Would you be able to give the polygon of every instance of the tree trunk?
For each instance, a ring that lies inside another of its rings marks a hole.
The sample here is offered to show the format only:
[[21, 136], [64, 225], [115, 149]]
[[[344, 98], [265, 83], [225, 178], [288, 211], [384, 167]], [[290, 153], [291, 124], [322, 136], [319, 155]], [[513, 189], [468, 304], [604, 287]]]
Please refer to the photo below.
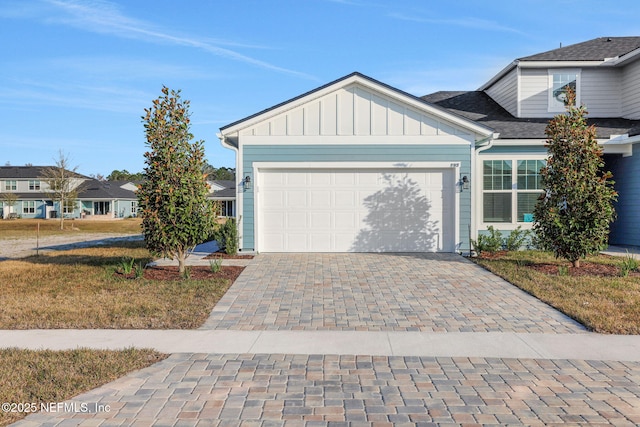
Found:
[[579, 268], [580, 266], [580, 259], [576, 259], [578, 260], [573, 260], [572, 262], [572, 266], [576, 268]]
[[183, 276], [185, 271], [185, 267], [186, 251], [181, 250], [176, 252], [176, 257], [178, 261], [178, 271], [181, 277], [182, 276]]
[[60, 201], [60, 213], [59, 211], [60, 217], [60, 230], [64, 230], [64, 224], [63, 226], [64, 220], [64, 199], [63, 197]]

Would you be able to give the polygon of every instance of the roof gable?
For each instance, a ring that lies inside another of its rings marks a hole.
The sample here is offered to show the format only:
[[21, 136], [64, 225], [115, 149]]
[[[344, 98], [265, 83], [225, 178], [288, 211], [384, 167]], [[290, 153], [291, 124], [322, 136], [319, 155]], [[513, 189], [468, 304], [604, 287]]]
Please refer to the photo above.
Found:
[[272, 136], [324, 136], [377, 135], [473, 135], [477, 138], [483, 138], [492, 134], [493, 130], [397, 89], [359, 73], [353, 73], [342, 78], [273, 107], [221, 128], [223, 137], [235, 135]]

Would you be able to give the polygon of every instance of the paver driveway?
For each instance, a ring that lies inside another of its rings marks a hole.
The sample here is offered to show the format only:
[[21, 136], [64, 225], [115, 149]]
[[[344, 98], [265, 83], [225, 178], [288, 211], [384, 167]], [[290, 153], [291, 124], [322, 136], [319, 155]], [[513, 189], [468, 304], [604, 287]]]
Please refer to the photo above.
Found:
[[[636, 425], [640, 424], [640, 362], [589, 361], [577, 360], [554, 360], [470, 357], [420, 357], [406, 356], [255, 354], [174, 354], [164, 361], [72, 399], [79, 406], [84, 403], [93, 408], [109, 406], [108, 412], [33, 414], [17, 425], [26, 426], [147, 426], [212, 425], [255, 426], [483, 425]], [[455, 255], [297, 254], [262, 254], [255, 259], [225, 296], [207, 323], [207, 328], [292, 330], [296, 329], [412, 331], [500, 331], [587, 334], [580, 325], [479, 267]]]
[[260, 254], [251, 263], [215, 308], [203, 328], [247, 330], [338, 330], [460, 332], [508, 331], [512, 332], [573, 333], [586, 331], [581, 325], [498, 277], [460, 256], [453, 254], [326, 254], [312, 253], [308, 254]]

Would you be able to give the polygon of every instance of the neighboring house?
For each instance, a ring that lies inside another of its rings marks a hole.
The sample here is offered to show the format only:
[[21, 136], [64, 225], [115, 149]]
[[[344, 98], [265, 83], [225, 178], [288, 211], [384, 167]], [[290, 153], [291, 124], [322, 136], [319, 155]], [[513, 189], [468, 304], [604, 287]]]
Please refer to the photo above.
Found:
[[103, 182], [69, 171], [74, 177], [74, 186], [78, 191], [77, 201], [73, 208], [60, 206], [51, 200], [46, 181], [43, 177], [43, 171], [49, 167], [42, 166], [1, 166], [0, 171], [0, 197], [7, 193], [11, 193], [15, 195], [16, 202], [10, 207], [3, 197], [0, 201], [2, 211], [1, 218], [7, 218], [14, 214], [23, 218], [54, 218], [62, 214], [67, 218], [121, 218], [136, 215], [137, 207], [136, 187], [134, 183], [124, 181], [112, 182]]
[[439, 92], [419, 98], [356, 72], [278, 105], [221, 128], [221, 144], [236, 151], [237, 200], [236, 215], [239, 220], [240, 249], [268, 252], [390, 252], [469, 251], [469, 241], [491, 225], [503, 231], [531, 227], [535, 202], [541, 191], [539, 171], [547, 156], [544, 130], [549, 119], [564, 110], [565, 88], [575, 88], [579, 103], [586, 105], [591, 122], [597, 126], [599, 142], [604, 147], [606, 166], [613, 171], [619, 196], [618, 219], [611, 229], [612, 244], [640, 245], [640, 152], [640, 36], [598, 39], [518, 59], [475, 92]]
[[611, 226], [610, 243], [615, 244], [640, 246], [640, 85], [640, 37], [604, 37], [515, 60], [477, 91], [469, 92], [439, 92], [422, 97], [427, 101], [494, 129], [499, 137], [476, 146], [474, 186], [474, 230], [483, 231], [489, 224], [501, 230], [512, 230], [518, 226], [529, 227], [533, 219], [533, 208], [541, 189], [538, 171], [547, 157], [545, 129], [550, 118], [564, 111], [565, 88], [570, 87], [576, 91], [578, 105], [585, 105], [589, 113], [589, 123], [596, 126], [598, 142], [603, 147], [605, 167], [613, 172], [619, 197], [616, 207], [618, 218]]
[[219, 202], [219, 208], [217, 213], [218, 217], [226, 218], [235, 217], [236, 181], [226, 180], [215, 180], [207, 182], [211, 191], [208, 196], [209, 199]]
[[100, 216], [110, 218], [124, 218], [137, 216], [138, 199], [135, 193], [137, 189], [137, 185], [130, 181], [102, 181], [91, 179], [84, 182], [80, 190], [78, 198], [80, 218], [88, 218]]

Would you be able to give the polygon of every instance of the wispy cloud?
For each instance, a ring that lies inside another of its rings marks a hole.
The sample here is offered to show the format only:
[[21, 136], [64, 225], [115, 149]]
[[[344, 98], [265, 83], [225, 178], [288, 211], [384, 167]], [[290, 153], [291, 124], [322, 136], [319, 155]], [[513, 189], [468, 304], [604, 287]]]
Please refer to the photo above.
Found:
[[[317, 80], [316, 76], [286, 68], [239, 53], [228, 47], [257, 48], [266, 48], [262, 46], [256, 46], [235, 42], [174, 33], [145, 21], [124, 15], [116, 4], [103, 0], [41, 0], [41, 4], [48, 9], [46, 14], [41, 11], [37, 16], [47, 23], [70, 26], [88, 32], [111, 35], [117, 37], [137, 40], [152, 43], [182, 46], [198, 49], [217, 56], [226, 58], [261, 68], [310, 80]], [[18, 3], [11, 8], [6, 7], [1, 11], [0, 15], [7, 17], [34, 17], [38, 12], [32, 8], [25, 8]]]
[[14, 110], [19, 108], [27, 110], [34, 107], [39, 109], [43, 105], [76, 109], [86, 109], [128, 114], [141, 113], [148, 100], [152, 98], [152, 94], [143, 91], [107, 85], [88, 85], [57, 82], [55, 84], [38, 81], [24, 80], [11, 87], [0, 87], [0, 107], [5, 106]]
[[502, 32], [507, 32], [519, 34], [525, 34], [517, 29], [502, 25], [496, 22], [487, 20], [470, 17], [452, 19], [436, 18], [427, 18], [416, 15], [409, 15], [397, 12], [392, 12], [388, 16], [400, 20], [437, 25], [442, 25], [455, 26], [489, 31]]

